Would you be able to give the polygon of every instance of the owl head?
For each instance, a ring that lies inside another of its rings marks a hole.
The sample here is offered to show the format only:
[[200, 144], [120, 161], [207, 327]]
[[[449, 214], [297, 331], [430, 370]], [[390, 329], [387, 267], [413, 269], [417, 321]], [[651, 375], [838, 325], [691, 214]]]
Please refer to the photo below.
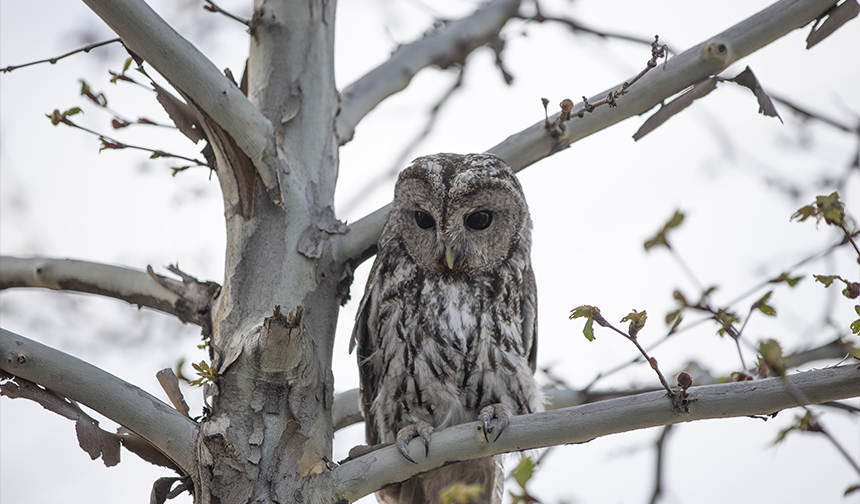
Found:
[[392, 240], [397, 240], [416, 264], [424, 270], [438, 273], [473, 274], [491, 270], [510, 258], [516, 250], [529, 252], [531, 222], [521, 185], [510, 167], [500, 158], [487, 154], [437, 154], [418, 158], [400, 174], [396, 184], [394, 200], [380, 244], [383, 248]]

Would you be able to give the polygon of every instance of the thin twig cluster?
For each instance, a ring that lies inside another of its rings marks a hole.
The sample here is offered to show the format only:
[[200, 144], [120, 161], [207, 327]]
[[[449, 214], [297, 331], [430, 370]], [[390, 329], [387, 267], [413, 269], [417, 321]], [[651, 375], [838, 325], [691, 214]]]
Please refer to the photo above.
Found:
[[586, 96], [582, 97], [583, 102], [578, 108], [574, 108], [574, 102], [569, 99], [564, 99], [560, 104], [561, 112], [555, 120], [551, 122], [548, 116], [547, 107], [549, 103], [548, 99], [542, 98], [546, 116], [545, 123], [545, 128], [553, 139], [557, 139], [561, 137], [566, 129], [564, 123], [571, 120], [575, 117], [582, 118], [586, 113], [590, 113], [600, 106], [606, 105], [611, 108], [617, 106], [616, 100], [628, 92], [629, 88], [639, 80], [649, 71], [657, 66], [658, 58], [668, 58], [668, 46], [659, 44], [659, 35], [655, 35], [654, 40], [651, 44], [651, 58], [642, 71], [630, 80], [626, 81], [616, 90], [608, 93], [606, 97], [590, 104]]

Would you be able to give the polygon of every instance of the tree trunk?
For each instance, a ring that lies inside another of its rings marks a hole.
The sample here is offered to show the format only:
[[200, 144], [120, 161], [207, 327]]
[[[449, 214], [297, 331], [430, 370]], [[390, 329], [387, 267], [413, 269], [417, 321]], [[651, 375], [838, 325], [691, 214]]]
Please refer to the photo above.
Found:
[[[339, 103], [333, 75], [334, 2], [301, 3], [257, 0], [252, 22], [250, 55], [246, 70], [248, 98], [273, 125], [277, 156], [269, 156], [263, 169], [275, 175], [277, 195], [267, 188], [252, 163], [246, 161], [230, 141], [212, 142], [218, 161], [217, 170], [223, 186], [235, 182], [236, 190], [225, 191], [227, 246], [224, 287], [214, 316], [213, 359], [219, 374], [217, 383], [209, 386], [212, 411], [200, 428], [197, 502], [300, 501], [306, 477], [324, 471], [331, 455], [332, 351], [338, 308], [337, 285], [341, 268], [332, 260], [328, 234], [343, 231], [343, 225], [335, 220], [332, 207], [338, 160], [338, 143], [333, 127]], [[217, 126], [209, 125], [207, 136], [224, 138]], [[272, 314], [278, 304], [285, 313]]]

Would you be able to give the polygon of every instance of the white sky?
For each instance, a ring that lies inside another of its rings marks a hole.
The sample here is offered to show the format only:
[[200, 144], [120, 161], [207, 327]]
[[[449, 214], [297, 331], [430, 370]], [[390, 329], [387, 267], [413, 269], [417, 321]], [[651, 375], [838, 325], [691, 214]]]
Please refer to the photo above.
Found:
[[[713, 301], [723, 304], [839, 238], [828, 227], [788, 222], [795, 209], [834, 189], [820, 180], [842, 177], [857, 147], [857, 138], [814, 123], [807, 128], [777, 103], [785, 123], [759, 115], [752, 94], [728, 83], [639, 142], [630, 139], [643, 120], [632, 118], [524, 171], [521, 177], [535, 222], [533, 260], [540, 292], [540, 363], [579, 388], [599, 373], [635, 356], [634, 346], [604, 330], [589, 344], [581, 335], [582, 322], [566, 319], [571, 307], [597, 304], [609, 320], [620, 320], [632, 307], [652, 315], [640, 337], [646, 344], [664, 335], [663, 315], [674, 308], [671, 294], [676, 287], [695, 298], [695, 287], [664, 249], [645, 254], [641, 246], [679, 207], [688, 217], [672, 237], [673, 245], [705, 285], [720, 285]], [[73, 120], [110, 135], [110, 117], [78, 98], [80, 78], [108, 96], [110, 106], [130, 117], [168, 121], [150, 93], [133, 85], [110, 85], [107, 69], [119, 70], [126, 56], [118, 47], [0, 75], [0, 254], [78, 258], [142, 268], [176, 263], [201, 279], [223, 279], [224, 215], [217, 182], [201, 169], [170, 177], [172, 162], [150, 161], [139, 151], [99, 151], [96, 137], [51, 124], [43, 114], [80, 105], [86, 112]], [[515, 75], [515, 86], [505, 86], [487, 49], [469, 58], [465, 86], [444, 109], [433, 134], [411, 154], [483, 151], [542, 118], [541, 96], [557, 102], [593, 94], [636, 74], [650, 55], [646, 47], [569, 33], [555, 25], [507, 27], [506, 67]], [[844, 502], [840, 493], [858, 478], [821, 437], [795, 435], [776, 449], [769, 444], [796, 414], [784, 411], [773, 421], [738, 419], [680, 425], [669, 440], [665, 503], [767, 500], [788, 502]], [[199, 332], [162, 315], [87, 296], [16, 290], [0, 294], [1, 326], [89, 361], [163, 398], [154, 373], [183, 359], [200, 361]], [[147, 502], [152, 481], [170, 472], [147, 465], [125, 450], [121, 465], [108, 469], [78, 448], [72, 423], [23, 400], [0, 399], [0, 503], [13, 504], [52, 502]], [[848, 124], [857, 124], [860, 26], [855, 19], [813, 50], [804, 50], [806, 30], [797, 31], [734, 65], [725, 75], [734, 76], [749, 64], [765, 89]], [[430, 104], [453, 82], [453, 74], [427, 70], [416, 76], [409, 90], [386, 101], [358, 127], [354, 141], [341, 150], [338, 217], [352, 222], [390, 200], [394, 179], [365, 187], [379, 172], [388, 171], [422, 123]], [[531, 489], [543, 502], [644, 502], [650, 498], [656, 429], [609, 437], [552, 451]], [[564, 12], [596, 28], [664, 40], [679, 51], [695, 45], [768, 5], [766, 1], [615, 3], [584, 0], [553, 4], [553, 12]], [[857, 280], [858, 267], [847, 249], [799, 270], [808, 277], [794, 290], [776, 286], [771, 301], [780, 313], [776, 320], [754, 315], [743, 335], [750, 342], [776, 336], [789, 351], [828, 342], [853, 319], [853, 303], [811, 281], [811, 273], [838, 274]], [[387, 58], [396, 43], [411, 42], [432, 23], [421, 2], [342, 1], [338, 13], [336, 72], [341, 88]], [[80, 32], [95, 32], [94, 41], [113, 36], [82, 3], [48, 0], [17, 2], [0, 2], [0, 67], [54, 56], [83, 45]], [[152, 5], [221, 67], [241, 75], [248, 37], [234, 22], [193, 9], [182, 17], [172, 2], [158, 1]], [[719, 375], [738, 368], [735, 345], [705, 324], [674, 338], [654, 352], [666, 374], [674, 374], [692, 359]], [[334, 364], [337, 391], [357, 387], [354, 357], [347, 353], [347, 341], [368, 268], [361, 267], [339, 324]], [[200, 149], [175, 132], [139, 127], [114, 133], [119, 139], [196, 157]], [[860, 421], [832, 412], [823, 421], [855, 457], [860, 457]], [[640, 365], [606, 379], [597, 388], [655, 385], [651, 370]], [[334, 460], [362, 441], [362, 427], [355, 426], [336, 434]], [[857, 170], [842, 195], [849, 212], [860, 216]], [[475, 2], [453, 2], [435, 8], [453, 18], [471, 11]], [[248, 17], [250, 3], [226, 0], [218, 5]], [[200, 412], [199, 390], [186, 388], [187, 401]], [[764, 290], [734, 306], [743, 314]], [[800, 191], [795, 200], [779, 189], [785, 185]], [[836, 328], [821, 324], [828, 313]]]

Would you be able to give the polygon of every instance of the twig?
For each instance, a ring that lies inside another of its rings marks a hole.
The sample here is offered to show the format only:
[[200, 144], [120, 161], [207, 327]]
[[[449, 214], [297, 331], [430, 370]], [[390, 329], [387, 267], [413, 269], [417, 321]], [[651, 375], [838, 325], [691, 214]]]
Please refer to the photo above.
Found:
[[608, 322], [601, 314], [599, 308], [587, 304], [576, 308], [571, 311], [570, 319], [587, 318], [586, 324], [583, 332], [587, 339], [594, 340], [592, 323], [595, 322], [602, 327], [610, 328], [633, 343], [657, 375], [661, 384], [668, 394], [676, 412], [688, 412], [685, 401], [686, 397], [686, 389], [689, 384], [683, 386], [683, 390], [676, 392], [672, 390], [659, 368], [657, 360], [649, 355], [638, 341], [637, 334], [644, 327], [647, 317], [646, 311], [638, 312], [634, 310], [620, 320], [621, 322], [630, 321], [628, 332], [626, 333], [618, 329]]
[[[628, 92], [629, 88], [645, 75], [649, 71], [657, 66], [657, 59], [662, 58], [668, 58], [668, 47], [659, 44], [659, 36], [655, 35], [654, 39], [651, 43], [651, 59], [647, 62], [646, 67], [630, 80], [626, 81], [617, 89], [609, 92], [607, 96], [592, 103], [583, 95], [583, 105], [575, 109], [572, 100], [566, 99], [561, 102], [560, 107], [562, 111], [552, 124], [547, 118], [545, 122], [545, 128], [553, 139], [558, 139], [564, 134], [565, 128], [564, 123], [570, 121], [575, 117], [582, 118], [586, 113], [590, 113], [600, 106], [606, 105], [611, 108], [616, 106], [616, 100]], [[546, 108], [546, 100], [543, 104]]]
[[344, 206], [344, 211], [348, 212], [354, 205], [358, 203], [360, 198], [365, 198], [370, 189], [378, 186], [383, 181], [396, 176], [399, 171], [404, 168], [410, 153], [427, 137], [434, 127], [439, 115], [440, 111], [458, 89], [462, 86], [464, 74], [464, 66], [457, 66], [457, 79], [441, 97], [436, 102], [430, 110], [424, 127], [420, 133], [414, 137], [410, 143], [406, 146], [393, 164], [390, 169], [378, 175], [367, 182], [361, 190], [359, 190], [355, 198], [347, 202]]
[[674, 424], [669, 424], [664, 426], [659, 437], [656, 442], [655, 482], [650, 504], [656, 504], [662, 492], [662, 488], [664, 463], [664, 453], [665, 443], [669, 434], [671, 431]]
[[860, 475], [860, 466], [837, 440], [829, 432], [818, 419], [817, 415], [807, 406], [813, 403], [792, 383], [787, 378], [784, 374], [781, 376], [787, 392], [794, 398], [810, 417], [811, 422], [813, 425], [810, 430], [822, 433], [831, 443], [855, 471]]
[[850, 126], [816, 112], [813, 112], [803, 106], [799, 105], [792, 101], [769, 92], [768, 94], [772, 100], [779, 102], [793, 110], [794, 112], [807, 118], [811, 118], [845, 132], [860, 135], [860, 125], [856, 126]]
[[21, 68], [43, 63], [55, 64], [60, 60], [81, 52], [87, 53], [91, 50], [102, 46], [117, 42], [121, 42], [121, 38], [116, 38], [105, 41], [94, 43], [58, 56], [41, 60], [31, 62], [19, 65], [11, 65], [4, 68], [0, 68], [0, 73], [6, 73]]
[[197, 159], [167, 152], [162, 150], [127, 144], [119, 141], [111, 137], [79, 125], [68, 119], [65, 114], [55, 110], [53, 114], [46, 116], [51, 120], [54, 125], [61, 123], [97, 136], [103, 145], [100, 150], [110, 149], [119, 150], [128, 148], [152, 153], [151, 158], [172, 158], [181, 159], [193, 163], [198, 166], [210, 168], [213, 168], [206, 163]]
[[[727, 310], [739, 302], [760, 290], [767, 285], [783, 281], [795, 270], [808, 263], [822, 258], [830, 254], [846, 242], [842, 241], [830, 246], [805, 258], [790, 266], [781, 274], [763, 281], [734, 298], [725, 305]], [[708, 321], [713, 320], [711, 315], [670, 330], [660, 339], [646, 347], [647, 351], [652, 351], [667, 341], [673, 336], [690, 330]], [[636, 358], [626, 361], [607, 371], [599, 373], [583, 390], [585, 394], [600, 380], [623, 370], [629, 366], [642, 362], [642, 358], [638, 356]]]
[[219, 13], [244, 25], [250, 27], [251, 25], [251, 21], [247, 19], [237, 16], [223, 9], [210, 0], [204, 0], [207, 5], [202, 6], [204, 10], [214, 13]]
[[535, 22], [541, 24], [548, 21], [562, 24], [568, 26], [572, 32], [582, 32], [592, 34], [602, 38], [610, 38], [648, 45], [652, 43], [651, 39], [642, 38], [630, 35], [599, 30], [586, 26], [572, 18], [556, 16], [548, 16], [544, 15], [538, 2], [535, 2], [536, 13], [530, 17], [519, 17], [519, 19]]

